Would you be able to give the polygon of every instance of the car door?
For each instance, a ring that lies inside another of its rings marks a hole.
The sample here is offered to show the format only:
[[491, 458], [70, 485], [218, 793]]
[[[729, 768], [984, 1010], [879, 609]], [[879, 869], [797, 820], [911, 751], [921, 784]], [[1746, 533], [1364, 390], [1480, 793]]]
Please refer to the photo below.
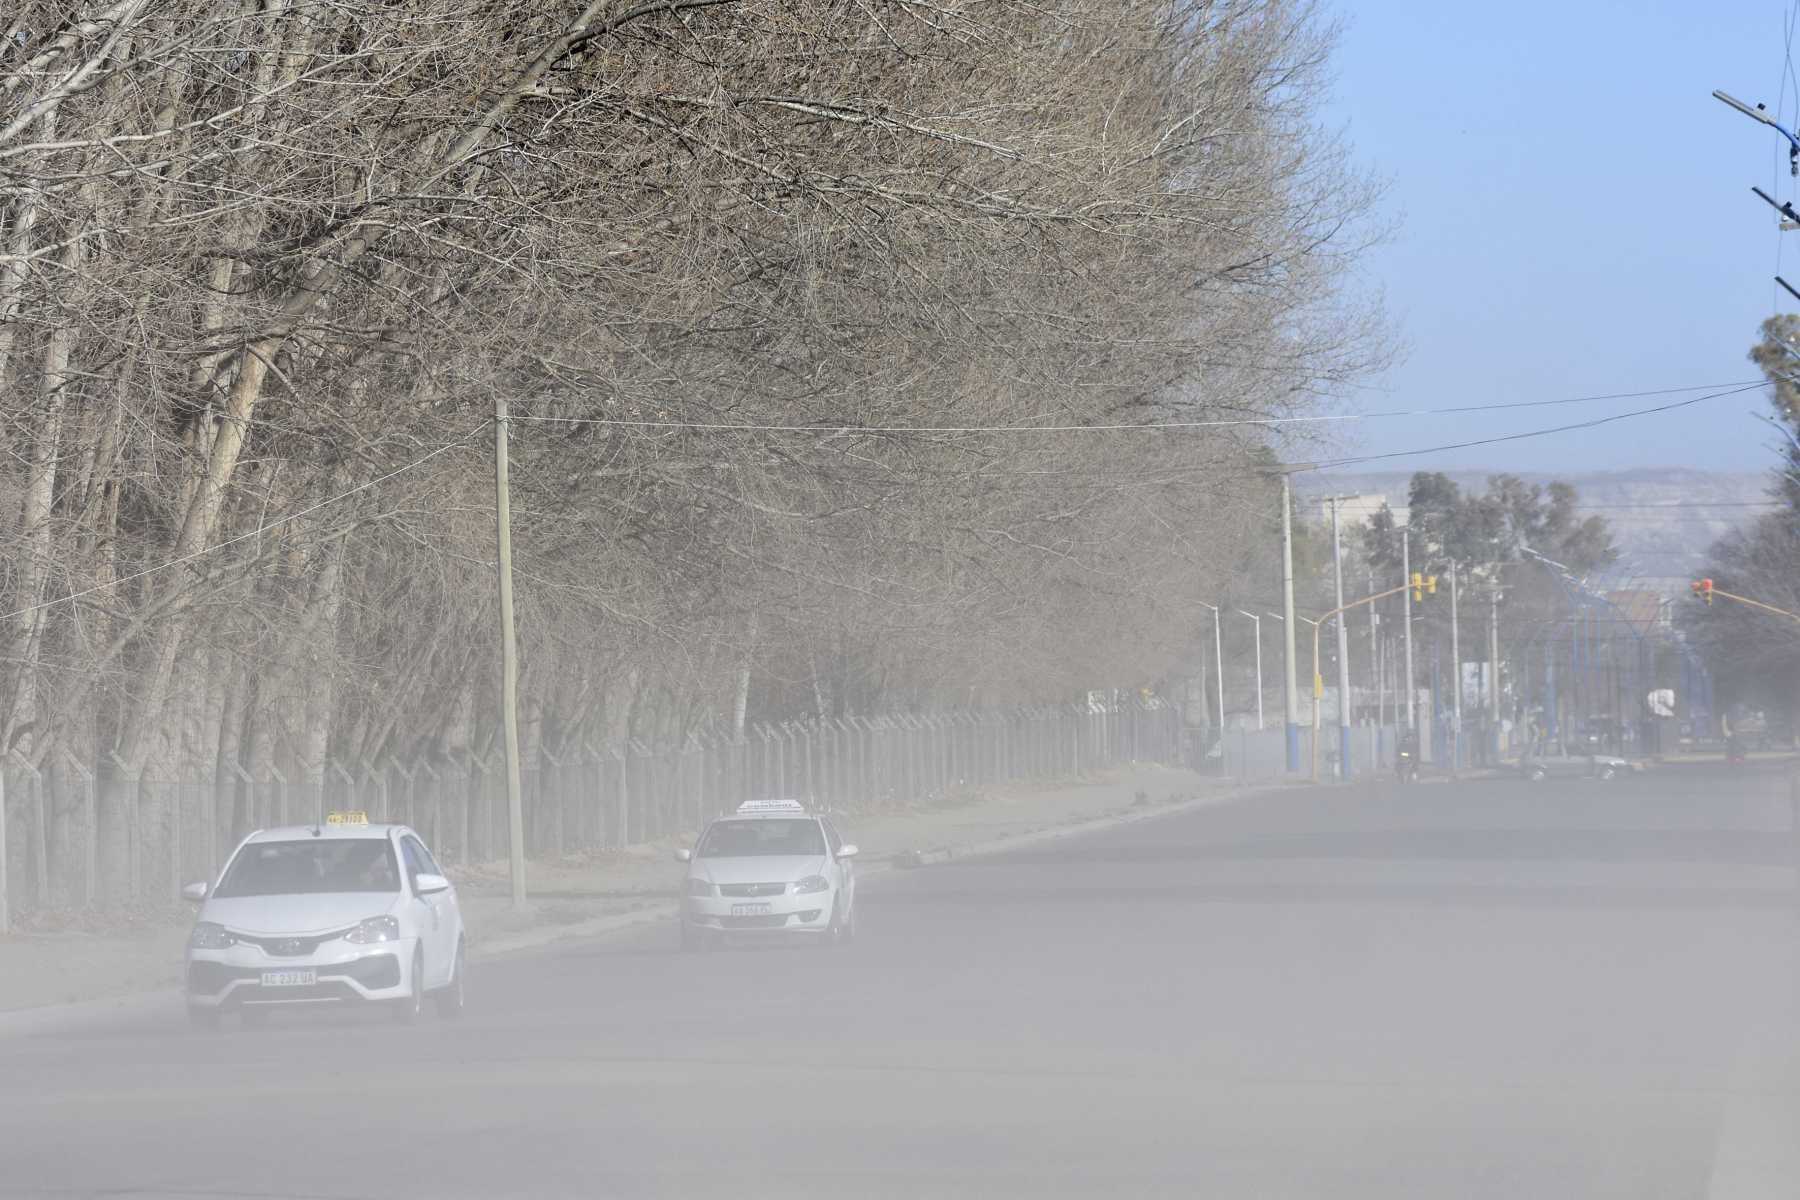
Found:
[[447, 982], [454, 950], [446, 950], [446, 927], [445, 913], [447, 892], [421, 896], [418, 890], [418, 875], [436, 873], [422, 845], [415, 836], [408, 834], [401, 839], [402, 854], [411, 897], [409, 903], [423, 907], [421, 929], [424, 946], [426, 987], [435, 989]]
[[[464, 932], [463, 921], [460, 912], [460, 901], [454, 886], [437, 896], [441, 918], [444, 945], [447, 955], [446, 964], [452, 962], [457, 948], [462, 940]], [[420, 839], [419, 852], [429, 872], [449, 879], [447, 874]]]

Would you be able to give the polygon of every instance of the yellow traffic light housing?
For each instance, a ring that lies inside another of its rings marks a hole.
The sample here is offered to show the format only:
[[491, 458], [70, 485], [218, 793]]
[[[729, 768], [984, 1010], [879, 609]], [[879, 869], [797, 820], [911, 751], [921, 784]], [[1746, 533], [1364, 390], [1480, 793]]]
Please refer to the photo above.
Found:
[[1410, 581], [1414, 602], [1423, 602], [1424, 576], [1419, 572], [1413, 572]]

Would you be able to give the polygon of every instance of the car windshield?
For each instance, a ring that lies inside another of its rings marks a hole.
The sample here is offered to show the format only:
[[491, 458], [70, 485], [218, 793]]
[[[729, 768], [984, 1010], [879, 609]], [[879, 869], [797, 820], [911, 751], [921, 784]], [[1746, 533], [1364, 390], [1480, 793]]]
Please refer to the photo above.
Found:
[[809, 819], [752, 819], [718, 821], [711, 826], [698, 849], [698, 856], [713, 858], [768, 856], [801, 856], [824, 854], [824, 840], [817, 821]]
[[400, 879], [391, 843], [384, 837], [330, 838], [251, 843], [237, 855], [213, 895], [220, 898], [298, 894], [357, 892], [390, 893], [400, 891]]

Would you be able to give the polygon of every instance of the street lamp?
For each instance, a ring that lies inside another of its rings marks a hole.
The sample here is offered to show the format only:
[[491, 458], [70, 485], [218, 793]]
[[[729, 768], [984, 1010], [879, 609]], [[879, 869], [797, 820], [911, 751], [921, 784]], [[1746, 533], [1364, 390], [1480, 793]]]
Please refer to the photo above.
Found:
[[[1292, 614], [1296, 622], [1303, 622], [1317, 630], [1320, 622], [1296, 612]], [[1288, 625], [1281, 613], [1267, 612], [1263, 615], [1283, 623], [1285, 630], [1291, 630], [1292, 626]], [[1286, 640], [1291, 649], [1293, 642], [1293, 637], [1290, 632]], [[1297, 747], [1297, 732], [1293, 744]], [[1298, 770], [1297, 762], [1293, 769]]]
[[1264, 730], [1263, 674], [1260, 632], [1260, 616], [1245, 610], [1237, 609], [1238, 613], [1252, 620], [1255, 626], [1256, 700], [1258, 728], [1259, 732]]
[[1224, 706], [1221, 611], [1218, 606], [1199, 601], [1201, 606], [1212, 611], [1214, 616], [1217, 716], [1219, 730], [1221, 761], [1221, 771], [1224, 765], [1224, 756], [1225, 711]]

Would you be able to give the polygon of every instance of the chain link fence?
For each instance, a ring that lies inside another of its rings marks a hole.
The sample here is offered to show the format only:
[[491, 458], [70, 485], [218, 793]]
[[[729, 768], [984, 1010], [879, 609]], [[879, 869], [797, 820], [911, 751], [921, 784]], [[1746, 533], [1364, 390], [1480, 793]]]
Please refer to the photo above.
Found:
[[[1244, 728], [1227, 731], [1223, 743], [1223, 776], [1245, 782], [1270, 781], [1289, 778], [1285, 728], [1276, 727], [1259, 730]], [[1365, 723], [1351, 726], [1350, 777], [1362, 777], [1393, 768], [1400, 731], [1398, 726]], [[1340, 735], [1337, 725], [1323, 727], [1319, 739], [1319, 772], [1322, 779], [1340, 778], [1339, 759]], [[1300, 773], [1309, 774], [1312, 768], [1312, 730], [1309, 724], [1298, 731]]]
[[[1192, 752], [1179, 708], [1152, 699], [1113, 705], [1050, 706], [1001, 711], [843, 718], [754, 727], [741, 739], [691, 737], [683, 747], [657, 750], [633, 741], [617, 749], [584, 744], [542, 751], [522, 771], [525, 849], [536, 858], [627, 847], [691, 828], [747, 799], [791, 797], [831, 811], [863, 812], [997, 783], [1065, 778], [1130, 762], [1180, 762]], [[302, 778], [230, 764], [211, 781], [168, 781], [94, 768], [67, 753], [37, 766], [14, 754], [0, 765], [0, 933], [20, 914], [173, 901], [184, 882], [212, 877], [240, 836], [249, 829], [312, 822], [333, 810], [365, 810], [373, 821], [403, 822], [419, 829], [440, 857], [453, 863], [499, 860], [508, 854], [505, 766], [501, 752], [378, 763], [329, 762]], [[99, 878], [100, 822], [115, 811], [125, 827], [127, 879]], [[101, 788], [115, 799], [102, 812]]]

